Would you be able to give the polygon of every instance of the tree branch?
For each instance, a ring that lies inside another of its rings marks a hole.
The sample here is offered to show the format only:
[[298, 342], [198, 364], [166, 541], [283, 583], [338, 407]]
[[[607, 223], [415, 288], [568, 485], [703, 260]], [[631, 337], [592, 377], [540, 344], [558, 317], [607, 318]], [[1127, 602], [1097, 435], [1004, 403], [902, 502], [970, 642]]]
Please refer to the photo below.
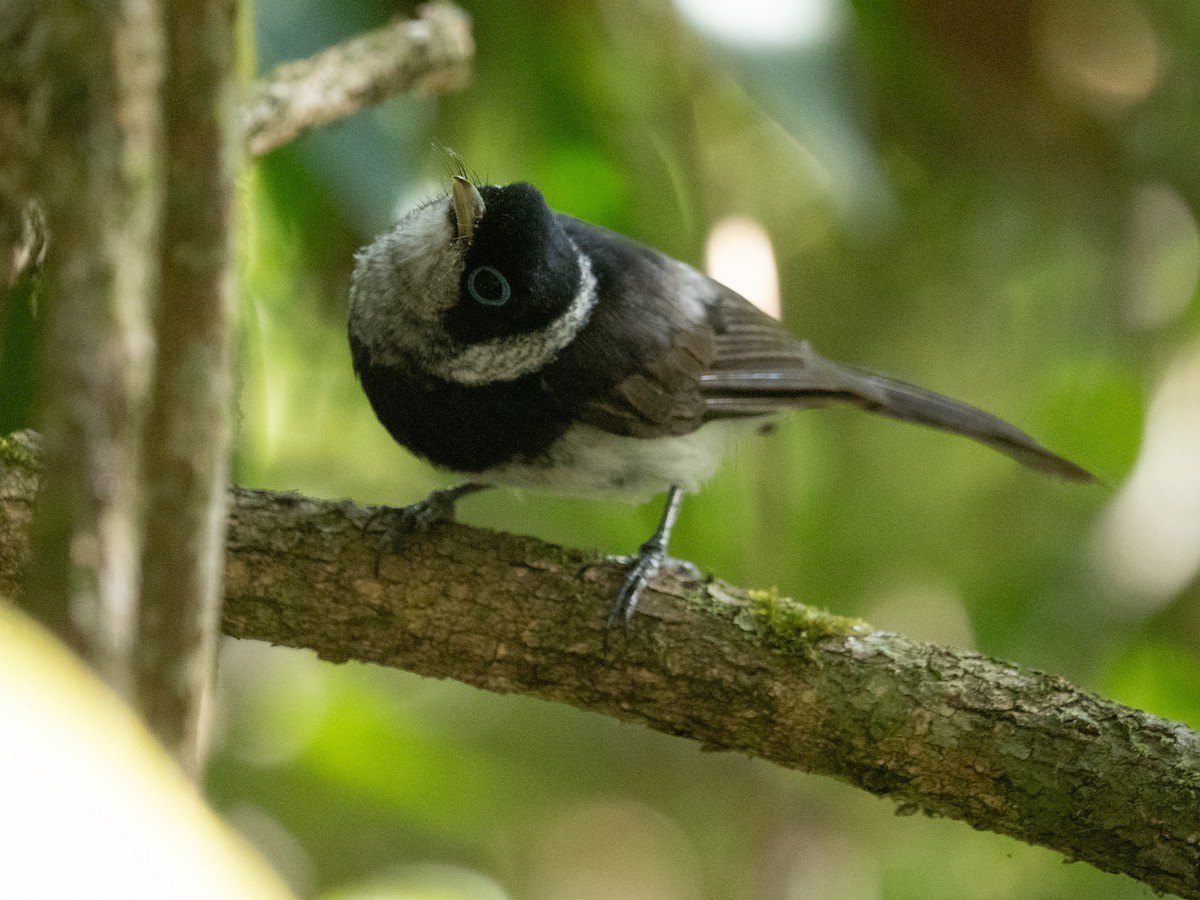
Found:
[[[452, 525], [412, 537], [399, 554], [385, 556], [379, 578], [372, 573], [378, 534], [365, 532], [369, 508], [236, 488], [231, 494], [223, 624], [227, 634], [313, 650], [329, 661], [360, 660], [458, 680], [499, 693], [521, 693], [574, 705], [698, 741], [707, 749], [745, 752], [799, 770], [832, 776], [898, 803], [900, 811], [946, 816], [1043, 846], [1186, 898], [1200, 898], [1200, 735], [1185, 726], [1097, 698], [1057, 677], [888, 633], [765, 593], [662, 575], [647, 593], [627, 634], [605, 640], [604, 614], [623, 571], [616, 564], [526, 538]], [[0, 441], [0, 594], [17, 591], [38, 471], [37, 457], [26, 435]]]
[[163, 6], [168, 53], [164, 85], [166, 194], [160, 253], [161, 283], [155, 333], [157, 353], [151, 402], [145, 425], [143, 478], [146, 499], [139, 620], [135, 653], [137, 707], [150, 728], [187, 773], [200, 772], [199, 733], [200, 705], [212, 679], [218, 630], [225, 521], [221, 514], [227, 479], [233, 381], [231, 348], [233, 321], [232, 218], [234, 133], [231, 100], [233, 94], [235, 0], [169, 0]]
[[399, 21], [344, 42], [304, 60], [282, 64], [252, 85], [240, 112], [249, 152], [258, 157], [288, 142], [307, 130], [351, 115], [365, 107], [402, 92], [454, 91], [465, 86], [469, 77], [469, 63], [474, 54], [469, 15], [449, 3], [431, 3], [420, 7], [417, 19]]
[[46, 259], [47, 320], [41, 370], [45, 387], [41, 419], [46, 438], [46, 486], [35, 540], [40, 551], [27, 601], [35, 616], [74, 646], [113, 687], [127, 695], [139, 568], [139, 429], [144, 408], [150, 348], [148, 319], [158, 275], [156, 254], [162, 192], [160, 83], [162, 67], [162, 36], [156, 3], [133, 0], [98, 5], [57, 1], [22, 5], [21, 26], [10, 37], [14, 54], [4, 64], [25, 75], [13, 98], [26, 106], [15, 163], [2, 165], [4, 180], [36, 195], [45, 211], [50, 243]]

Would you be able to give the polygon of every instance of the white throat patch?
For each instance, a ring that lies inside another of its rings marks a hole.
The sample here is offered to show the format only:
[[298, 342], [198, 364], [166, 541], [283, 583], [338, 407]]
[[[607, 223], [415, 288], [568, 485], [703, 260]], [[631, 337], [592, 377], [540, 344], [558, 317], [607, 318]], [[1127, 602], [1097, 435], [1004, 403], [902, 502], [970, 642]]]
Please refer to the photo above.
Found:
[[463, 251], [454, 244], [447, 197], [443, 197], [416, 208], [357, 255], [350, 293], [350, 326], [354, 335], [367, 347], [375, 364], [400, 365], [436, 354], [445, 339], [441, 316], [455, 301], [463, 263]]

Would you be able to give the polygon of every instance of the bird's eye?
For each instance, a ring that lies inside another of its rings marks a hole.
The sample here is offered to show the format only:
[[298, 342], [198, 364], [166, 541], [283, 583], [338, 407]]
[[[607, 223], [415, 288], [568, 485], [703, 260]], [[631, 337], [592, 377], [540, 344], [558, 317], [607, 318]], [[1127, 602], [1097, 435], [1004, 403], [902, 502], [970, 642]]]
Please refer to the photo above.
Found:
[[483, 265], [475, 268], [469, 274], [467, 281], [467, 288], [472, 298], [483, 305], [494, 306], [502, 306], [510, 299], [512, 291], [509, 282], [498, 270], [489, 266]]

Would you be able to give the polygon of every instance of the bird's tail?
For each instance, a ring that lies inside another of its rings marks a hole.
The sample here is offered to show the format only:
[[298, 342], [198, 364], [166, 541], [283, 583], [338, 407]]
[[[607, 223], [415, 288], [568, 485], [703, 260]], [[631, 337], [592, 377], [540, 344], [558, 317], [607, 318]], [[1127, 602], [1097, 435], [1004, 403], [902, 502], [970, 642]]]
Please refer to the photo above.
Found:
[[1073, 481], [1087, 482], [1096, 480], [1086, 469], [1050, 451], [1018, 428], [984, 411], [920, 387], [890, 377], [858, 371], [823, 358], [804, 341], [800, 366], [789, 366], [773, 371], [710, 371], [700, 377], [706, 406], [714, 416], [761, 415], [789, 408], [805, 408], [830, 405], [854, 405], [885, 416], [963, 435], [993, 448], [1034, 469]]

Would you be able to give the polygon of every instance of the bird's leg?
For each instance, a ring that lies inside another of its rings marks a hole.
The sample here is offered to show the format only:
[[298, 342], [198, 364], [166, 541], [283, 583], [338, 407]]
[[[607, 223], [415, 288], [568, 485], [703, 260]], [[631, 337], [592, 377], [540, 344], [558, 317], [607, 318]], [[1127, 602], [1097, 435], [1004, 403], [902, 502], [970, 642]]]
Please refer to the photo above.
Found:
[[456, 502], [463, 497], [493, 487], [487, 484], [469, 482], [454, 487], [432, 491], [425, 499], [403, 507], [379, 507], [364, 526], [365, 531], [379, 518], [384, 518], [388, 521], [378, 546], [375, 561], [375, 574], [378, 578], [382, 556], [386, 548], [397, 549], [406, 534], [427, 531], [438, 523], [454, 521]]
[[627, 625], [633, 614], [641, 593], [649, 582], [657, 574], [667, 557], [667, 551], [670, 534], [678, 515], [683, 496], [683, 489], [674, 484], [669, 490], [664, 510], [658, 526], [653, 534], [640, 548], [609, 612], [607, 625], [610, 629], [617, 624]]

